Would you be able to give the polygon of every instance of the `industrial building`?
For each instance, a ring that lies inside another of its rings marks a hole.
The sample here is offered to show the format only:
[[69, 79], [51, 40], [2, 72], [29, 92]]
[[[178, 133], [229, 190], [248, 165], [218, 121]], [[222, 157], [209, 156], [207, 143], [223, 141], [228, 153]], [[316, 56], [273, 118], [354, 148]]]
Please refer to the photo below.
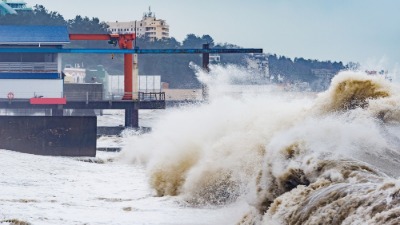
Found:
[[0, 30], [0, 48], [14, 48], [15, 52], [0, 53], [0, 98], [28, 99], [39, 96], [51, 98], [63, 98], [63, 79], [61, 69], [61, 55], [57, 53], [50, 53], [46, 52], [40, 53], [30, 53], [18, 52], [18, 48], [41, 49], [58, 49], [69, 43], [69, 34], [66, 26], [2, 26]]

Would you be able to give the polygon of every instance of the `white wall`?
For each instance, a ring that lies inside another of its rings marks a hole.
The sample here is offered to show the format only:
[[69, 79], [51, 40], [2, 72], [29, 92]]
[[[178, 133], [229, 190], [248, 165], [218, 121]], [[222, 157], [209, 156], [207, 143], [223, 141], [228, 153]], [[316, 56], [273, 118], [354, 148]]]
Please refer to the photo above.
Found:
[[[160, 92], [161, 90], [161, 76], [159, 75], [142, 75], [138, 76], [138, 88], [139, 92]], [[113, 76], [108, 76], [108, 92], [111, 93], [123, 93], [124, 89], [124, 75], [111, 75]]]
[[7, 98], [8, 93], [12, 92], [15, 99], [28, 99], [36, 96], [40, 96], [54, 98], [58, 98], [63, 97], [63, 79], [0, 79], [0, 98]]

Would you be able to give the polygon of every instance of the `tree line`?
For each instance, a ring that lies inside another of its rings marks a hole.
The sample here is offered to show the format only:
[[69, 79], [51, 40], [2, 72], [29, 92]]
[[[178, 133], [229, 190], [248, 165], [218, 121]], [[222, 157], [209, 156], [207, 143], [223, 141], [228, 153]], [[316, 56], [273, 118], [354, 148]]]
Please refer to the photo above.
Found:
[[[201, 66], [201, 56], [196, 54], [164, 54], [160, 55], [139, 55], [139, 74], [144, 75], [162, 75], [162, 81], [169, 83], [171, 88], [196, 88], [200, 86], [194, 72], [189, 66], [190, 61]], [[66, 20], [62, 15], [57, 12], [49, 11], [42, 5], [35, 5], [33, 11], [23, 12], [15, 15], [11, 14], [0, 16], [0, 25], [58, 25], [67, 26], [70, 33], [85, 33], [90, 34], [94, 33], [99, 34], [108, 33], [107, 29], [109, 25], [95, 17], [93, 18], [83, 17], [79, 15], [72, 19]], [[337, 72], [347, 67], [340, 62], [323, 62], [315, 60], [308, 60], [301, 58], [296, 58], [293, 60], [284, 56], [270, 55], [268, 56], [269, 74], [273, 76], [284, 76], [287, 81], [295, 82], [299, 81], [312, 83], [319, 79], [312, 71], [316, 69], [325, 69]], [[207, 35], [199, 36], [192, 34], [188, 34], [182, 43], [172, 37], [155, 40], [151, 40], [146, 37], [138, 37], [135, 42], [137, 48], [146, 49], [171, 49], [202, 48], [202, 44], [209, 43], [211, 48], [241, 48], [230, 43], [216, 44], [211, 36]], [[118, 54], [112, 55], [96, 54], [63, 54], [63, 65], [70, 64], [79, 64], [86, 68], [95, 67], [102, 64], [109, 74], [123, 74], [123, 55]], [[71, 41], [68, 48], [118, 48], [103, 41]], [[221, 54], [221, 64], [230, 64], [245, 65], [248, 58], [248, 54]]]

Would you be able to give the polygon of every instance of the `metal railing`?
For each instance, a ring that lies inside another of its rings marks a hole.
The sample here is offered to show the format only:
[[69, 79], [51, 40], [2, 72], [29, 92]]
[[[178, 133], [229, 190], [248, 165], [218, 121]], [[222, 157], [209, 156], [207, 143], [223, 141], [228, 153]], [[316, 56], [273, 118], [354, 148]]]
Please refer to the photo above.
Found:
[[148, 93], [142, 92], [123, 93], [119, 93], [87, 92], [63, 92], [65, 93], [57, 92], [12, 92], [0, 91], [0, 99], [6, 99], [10, 101], [21, 99], [40, 98], [59, 98], [66, 97], [67, 101], [83, 101], [87, 102], [106, 101], [119, 101], [123, 100], [124, 96], [132, 96], [133, 101], [143, 101], [141, 102], [150, 101], [165, 101], [165, 92], [152, 92]]
[[139, 96], [138, 96], [139, 101], [165, 101], [165, 92], [151, 92], [147, 93], [143, 92], [139, 92]]
[[58, 65], [57, 63], [49, 62], [0, 62], [0, 72], [57, 72], [58, 70]]
[[103, 97], [106, 99], [118, 100], [122, 100], [124, 96], [131, 96], [139, 101], [165, 101], [165, 92], [134, 92], [130, 93], [124, 92], [111, 92], [113, 93], [109, 93]]

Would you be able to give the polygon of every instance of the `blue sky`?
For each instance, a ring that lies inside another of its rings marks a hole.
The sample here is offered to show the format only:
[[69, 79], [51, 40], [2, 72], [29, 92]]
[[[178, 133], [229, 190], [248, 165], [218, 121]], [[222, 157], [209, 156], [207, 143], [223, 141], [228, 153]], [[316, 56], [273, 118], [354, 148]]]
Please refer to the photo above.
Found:
[[108, 1], [86, 0], [25, 0], [30, 6], [41, 4], [51, 11], [57, 11], [67, 19], [72, 18], [76, 15], [96, 17], [103, 21], [128, 21], [140, 19], [150, 5], [157, 18], [166, 20], [170, 27], [170, 35], [181, 42], [189, 32], [198, 35], [208, 34], [218, 43], [229, 43], [250, 48], [263, 48], [264, 52], [287, 56], [291, 58], [300, 57], [313, 59], [349, 62], [354, 61], [364, 64], [374, 64], [383, 63], [390, 69], [400, 62], [400, 1], [396, 0], [253, 0], [164, 0], [118, 0]]

